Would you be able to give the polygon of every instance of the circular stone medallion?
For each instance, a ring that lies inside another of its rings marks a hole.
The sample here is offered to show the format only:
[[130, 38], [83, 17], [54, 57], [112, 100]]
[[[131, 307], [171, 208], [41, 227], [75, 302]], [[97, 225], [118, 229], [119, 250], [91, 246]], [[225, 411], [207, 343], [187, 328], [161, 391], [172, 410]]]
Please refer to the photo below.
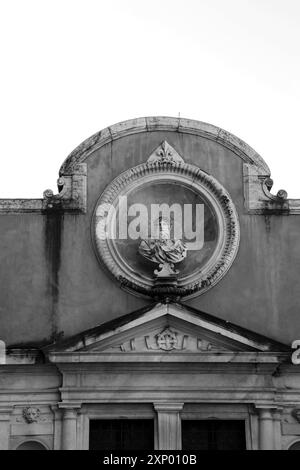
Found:
[[[194, 166], [183, 162], [165, 161], [149, 161], [146, 163], [127, 170], [109, 184], [96, 203], [93, 219], [93, 236], [96, 253], [101, 263], [124, 288], [137, 295], [153, 296], [160, 261], [165, 257], [173, 265], [172, 272], [176, 274], [176, 288], [182, 298], [190, 298], [205, 292], [219, 281], [230, 267], [237, 253], [239, 242], [239, 225], [236, 211], [229, 195], [216, 179]], [[146, 256], [141, 249], [141, 243], [146, 249]]]

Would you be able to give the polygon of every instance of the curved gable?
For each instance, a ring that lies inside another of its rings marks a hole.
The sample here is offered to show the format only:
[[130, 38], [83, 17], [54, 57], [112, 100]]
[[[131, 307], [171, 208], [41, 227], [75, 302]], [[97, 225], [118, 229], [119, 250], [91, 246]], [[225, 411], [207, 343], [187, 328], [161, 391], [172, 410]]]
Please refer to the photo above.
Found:
[[256, 166], [264, 174], [269, 175], [270, 171], [269, 167], [260, 155], [252, 148], [242, 140], [225, 130], [210, 124], [204, 122], [193, 120], [180, 118], [166, 117], [145, 117], [141, 118], [124, 121], [108, 127], [93, 135], [84, 141], [69, 155], [60, 168], [60, 174], [65, 174], [70, 173], [74, 169], [75, 165], [85, 162], [91, 153], [105, 145], [120, 138], [144, 132], [171, 131], [184, 134], [189, 134], [203, 137], [216, 142], [231, 150], [245, 162]]

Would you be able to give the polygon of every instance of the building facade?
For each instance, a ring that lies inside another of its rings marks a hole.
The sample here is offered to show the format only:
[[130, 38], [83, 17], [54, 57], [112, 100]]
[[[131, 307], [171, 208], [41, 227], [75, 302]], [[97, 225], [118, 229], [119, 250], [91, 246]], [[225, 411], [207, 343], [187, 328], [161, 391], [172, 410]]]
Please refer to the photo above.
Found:
[[70, 154], [60, 169], [57, 195], [46, 189], [42, 199], [0, 199], [1, 280], [0, 285], [0, 336], [2, 347], [0, 371], [0, 449], [184, 449], [300, 449], [300, 380], [298, 355], [300, 332], [300, 200], [290, 200], [284, 189], [273, 195], [269, 168], [262, 158], [244, 142], [226, 131], [205, 123], [180, 118], [152, 117], [122, 122], [101, 131], [85, 141]]

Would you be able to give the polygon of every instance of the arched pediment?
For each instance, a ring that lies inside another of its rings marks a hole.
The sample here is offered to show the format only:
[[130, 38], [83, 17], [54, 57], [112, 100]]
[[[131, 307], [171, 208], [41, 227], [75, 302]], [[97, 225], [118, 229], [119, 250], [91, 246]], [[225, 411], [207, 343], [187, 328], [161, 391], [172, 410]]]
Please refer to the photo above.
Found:
[[203, 137], [216, 142], [224, 146], [229, 149], [246, 163], [256, 166], [261, 174], [266, 175], [270, 175], [270, 170], [268, 166], [261, 156], [252, 148], [242, 140], [229, 132], [216, 126], [204, 122], [188, 119], [171, 117], [158, 116], [154, 117], [143, 117], [124, 121], [108, 127], [96, 133], [84, 141], [76, 148], [72, 152], [63, 163], [60, 169], [60, 175], [65, 175], [73, 172], [74, 167], [79, 164], [84, 163], [91, 153], [109, 143], [123, 137], [145, 132], [171, 131]]

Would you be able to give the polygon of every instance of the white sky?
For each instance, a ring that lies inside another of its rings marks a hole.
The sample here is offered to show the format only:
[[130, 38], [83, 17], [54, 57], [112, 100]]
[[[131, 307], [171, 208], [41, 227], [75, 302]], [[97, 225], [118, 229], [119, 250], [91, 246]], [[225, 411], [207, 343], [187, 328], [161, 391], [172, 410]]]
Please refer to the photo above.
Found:
[[103, 128], [123, 120], [144, 116], [160, 115], [185, 117], [207, 122], [221, 127], [240, 137], [259, 152], [271, 169], [274, 185], [272, 193], [281, 188], [288, 190], [289, 197], [300, 198], [299, 176], [300, 162], [299, 138], [300, 78], [300, 0], [50, 0], [0, 0], [0, 81], [1, 176], [0, 197], [41, 197], [46, 187], [55, 190], [59, 167], [70, 152], [86, 138]]

